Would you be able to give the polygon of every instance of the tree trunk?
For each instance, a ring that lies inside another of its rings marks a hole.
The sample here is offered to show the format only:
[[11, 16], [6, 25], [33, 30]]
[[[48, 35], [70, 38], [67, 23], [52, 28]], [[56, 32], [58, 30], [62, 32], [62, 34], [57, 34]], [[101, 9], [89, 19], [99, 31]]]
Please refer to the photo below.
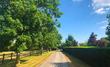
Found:
[[16, 64], [20, 64], [20, 53], [18, 51], [16, 54]]
[[41, 54], [43, 54], [43, 47], [41, 47]]

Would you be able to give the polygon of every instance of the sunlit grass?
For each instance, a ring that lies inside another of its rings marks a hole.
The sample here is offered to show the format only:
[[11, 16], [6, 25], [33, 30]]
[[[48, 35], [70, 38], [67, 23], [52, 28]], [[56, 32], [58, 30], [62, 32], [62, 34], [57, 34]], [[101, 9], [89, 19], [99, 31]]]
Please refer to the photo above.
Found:
[[4, 60], [6, 61], [2, 64], [0, 64], [0, 67], [15, 67], [15, 60]]
[[76, 47], [72, 47], [75, 48], [98, 48], [95, 46], [74, 46]]
[[67, 48], [98, 48], [95, 46], [70, 46], [68, 47], [64, 47]]
[[50, 56], [53, 52], [47, 52], [43, 54], [38, 56], [31, 56], [23, 58], [21, 58], [21, 64], [18, 64], [17, 67], [36, 67], [36, 65], [38, 65], [43, 62], [46, 58]]
[[[31, 56], [20, 58], [21, 62], [21, 63], [16, 66], [19, 67], [37, 67], [35, 66], [41, 63], [53, 53], [52, 51], [50, 52], [46, 52], [41, 55], [36, 56], [38, 55], [37, 54], [33, 56]], [[15, 60], [10, 61], [12, 60], [8, 60], [4, 62], [7, 62], [3, 64], [0, 64], [0, 67], [15, 67]], [[12, 52], [1, 52], [0, 54], [11, 54]], [[25, 53], [27, 52], [23, 52], [21, 53]], [[13, 52], [13, 53], [14, 53], [15, 52]]]

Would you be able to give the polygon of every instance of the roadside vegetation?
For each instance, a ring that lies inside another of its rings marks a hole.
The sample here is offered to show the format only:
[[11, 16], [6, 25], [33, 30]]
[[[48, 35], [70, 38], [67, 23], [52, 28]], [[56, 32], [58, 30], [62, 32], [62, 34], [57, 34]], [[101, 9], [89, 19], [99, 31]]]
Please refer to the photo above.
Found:
[[53, 52], [46, 52], [41, 55], [35, 56], [37, 55], [33, 56], [26, 57], [19, 59], [21, 60], [21, 64], [18, 64], [17, 67], [37, 67], [38, 66], [50, 56]]
[[42, 63], [44, 61], [53, 53], [55, 52], [53, 51], [49, 52], [46, 52], [41, 55], [36, 55], [38, 54], [34, 55], [25, 57], [21, 57], [20, 60], [21, 61], [19, 65], [18, 63], [16, 66], [16, 60], [15, 59], [11, 60], [5, 60], [5, 63], [4, 64], [0, 64], [1, 67], [35, 67]]
[[[104, 62], [105, 61], [106, 63], [102, 65], [109, 65], [105, 67], [110, 67], [110, 65], [108, 64], [109, 60], [106, 60], [110, 58], [110, 47], [110, 14], [107, 15], [108, 23], [108, 27], [107, 25], [105, 34], [106, 32], [107, 37], [103, 37], [99, 39], [97, 39], [97, 37], [98, 35], [93, 32], [91, 33], [89, 38], [88, 38], [87, 42], [82, 43], [78, 43], [78, 41], [76, 41], [72, 35], [68, 35], [68, 37], [63, 44], [61, 41], [62, 37], [58, 30], [61, 26], [59, 19], [62, 15], [63, 13], [59, 10], [60, 0], [0, 0], [0, 61], [2, 62], [2, 60], [6, 62], [7, 63], [1, 63], [0, 66], [1, 67], [15, 67], [17, 63], [17, 65], [23, 67], [28, 67], [26, 66], [32, 67], [36, 65], [41, 62], [44, 58], [48, 57], [52, 52], [50, 51], [60, 48], [62, 49], [73, 56], [74, 56], [74, 52], [76, 51], [75, 56], [81, 59], [83, 58], [83, 60], [91, 63], [94, 62], [92, 59], [97, 59], [96, 62], [96, 67], [101, 67], [101, 66], [98, 66], [97, 66], [98, 62], [99, 64], [99, 65], [103, 62], [99, 62], [97, 60], [103, 61]], [[22, 58], [20, 56], [21, 53], [26, 52], [31, 52], [30, 55], [31, 55], [33, 51], [40, 52], [39, 55], [37, 54], [30, 56]], [[14, 58], [16, 59], [10, 59], [12, 60], [2, 58], [1, 54], [4, 57], [5, 54], [11, 54], [9, 53], [14, 53], [16, 57]], [[86, 56], [87, 58], [89, 60], [86, 60]], [[91, 59], [92, 61], [90, 61]], [[49, 51], [51, 52], [48, 52]], [[36, 61], [37, 60], [39, 61]], [[34, 63], [36, 64], [33, 64]]]
[[70, 47], [65, 46], [64, 48], [98, 48], [95, 46], [68, 46]]
[[20, 53], [22, 53], [24, 51], [31, 51], [35, 50], [37, 51], [41, 51], [41, 55], [43, 52], [43, 50], [50, 51], [56, 49], [61, 45], [59, 45], [61, 42], [61, 38], [62, 38], [58, 31], [58, 28], [60, 28], [60, 23], [58, 19], [59, 18], [61, 17], [62, 13], [59, 9], [58, 7], [60, 4], [59, 0], [0, 0], [0, 50], [1, 52], [8, 51], [14, 51], [16, 54], [16, 64], [20, 63]]

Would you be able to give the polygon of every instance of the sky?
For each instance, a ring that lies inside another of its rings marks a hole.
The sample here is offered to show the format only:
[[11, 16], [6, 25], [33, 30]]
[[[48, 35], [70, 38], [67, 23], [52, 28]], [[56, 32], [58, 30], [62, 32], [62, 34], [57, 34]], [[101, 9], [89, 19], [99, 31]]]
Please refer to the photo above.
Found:
[[72, 35], [74, 38], [75, 39], [79, 42], [81, 42], [79, 43], [87, 41], [91, 33], [94, 32], [96, 35], [97, 33], [97, 38], [100, 39], [101, 37], [105, 37], [106, 35], [105, 33], [107, 24], [108, 24], [106, 16], [109, 12], [110, 14], [110, 0], [61, 0], [61, 3], [59, 7], [61, 12], [63, 12], [63, 14], [61, 18], [59, 20], [61, 23], [61, 28], [59, 28], [60, 34], [61, 34], [63, 38], [63, 42], [68, 36], [68, 35]]

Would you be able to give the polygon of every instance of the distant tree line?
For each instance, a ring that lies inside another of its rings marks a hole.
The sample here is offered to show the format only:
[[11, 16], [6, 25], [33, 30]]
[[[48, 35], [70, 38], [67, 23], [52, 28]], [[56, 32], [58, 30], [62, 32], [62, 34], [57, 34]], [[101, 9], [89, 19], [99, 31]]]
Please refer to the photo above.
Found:
[[92, 32], [92, 33], [89, 38], [88, 41], [87, 45], [90, 46], [105, 47], [108, 47], [109, 45], [109, 41], [107, 37], [100, 38], [98, 41], [96, 37], [97, 35]]

